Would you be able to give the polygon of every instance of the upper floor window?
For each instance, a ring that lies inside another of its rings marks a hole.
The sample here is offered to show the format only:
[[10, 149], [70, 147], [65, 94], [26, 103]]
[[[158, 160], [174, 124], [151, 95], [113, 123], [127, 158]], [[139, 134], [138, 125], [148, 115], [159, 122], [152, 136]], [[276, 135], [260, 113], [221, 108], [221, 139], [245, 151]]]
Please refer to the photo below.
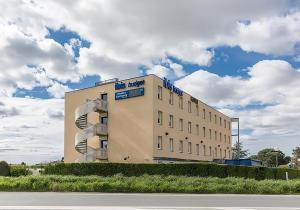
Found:
[[209, 119], [211, 123], [212, 121], [212, 114], [213, 113], [209, 112]]
[[226, 120], [224, 118], [224, 126], [226, 129]]
[[173, 138], [170, 138], [169, 141], [169, 146], [170, 152], [173, 152], [174, 150], [173, 144], [174, 144]]
[[213, 130], [209, 129], [209, 138], [211, 141], [212, 137], [212, 131]]
[[230, 125], [231, 125], [229, 121], [228, 123], [228, 128], [230, 131]]
[[183, 141], [181, 139], [179, 142], [179, 152], [183, 153]]
[[196, 113], [198, 117], [199, 115], [199, 107], [197, 103], [196, 105]]
[[188, 101], [188, 112], [191, 113], [191, 101]]
[[179, 108], [182, 109], [183, 109], [183, 97], [181, 97], [183, 96], [179, 97]]
[[157, 117], [158, 121], [157, 121], [159, 125], [162, 125], [163, 121], [163, 115], [162, 111], [158, 111], [158, 119]]
[[199, 125], [197, 123], [196, 128], [196, 132], [199, 137]]
[[206, 117], [206, 111], [207, 110], [203, 109], [203, 119], [207, 118]]
[[206, 135], [206, 129], [207, 128], [203, 127], [203, 136], [205, 139]]
[[226, 142], [227, 138], [226, 140], [226, 135], [224, 133], [224, 140], [225, 144]]
[[221, 142], [222, 140], [222, 135], [220, 131], [219, 136]]
[[192, 143], [190, 142], [188, 142], [188, 153], [192, 153]]
[[170, 92], [169, 95], [169, 104], [173, 105], [173, 101], [174, 103], [173, 98], [173, 92]]
[[162, 100], [162, 87], [160, 86], [158, 86], [158, 92], [157, 93], [158, 99]]
[[190, 122], [188, 122], [188, 132], [191, 133], [192, 131], [192, 123]]
[[215, 135], [213, 136], [215, 136], [215, 140], [217, 140], [217, 131], [215, 131]]
[[222, 118], [220, 116], [219, 119], [220, 127], [222, 124]]
[[182, 132], [183, 130], [183, 119], [179, 119], [179, 128]]
[[209, 150], [209, 156], [212, 156], [212, 147], [210, 145]]
[[157, 141], [157, 149], [162, 150], [163, 146], [162, 141], [162, 136], [158, 136]]
[[215, 114], [214, 117], [215, 124], [217, 124], [217, 116]]
[[101, 98], [102, 100], [107, 101], [108, 97], [107, 93], [103, 93], [105, 94], [101, 94]]
[[172, 128], [173, 128], [174, 123], [173, 120], [173, 115], [169, 115], [169, 127]]

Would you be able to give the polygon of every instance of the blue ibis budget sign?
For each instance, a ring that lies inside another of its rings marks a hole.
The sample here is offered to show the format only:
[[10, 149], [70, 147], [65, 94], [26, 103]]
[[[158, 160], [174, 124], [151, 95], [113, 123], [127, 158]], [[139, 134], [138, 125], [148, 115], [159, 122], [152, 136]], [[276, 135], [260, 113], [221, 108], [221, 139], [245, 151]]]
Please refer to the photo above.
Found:
[[183, 95], [183, 91], [175, 86], [166, 78], [164, 78], [163, 81], [163, 86], [171, 91], [172, 91], [178, 95], [181, 96]]
[[116, 92], [115, 95], [115, 100], [121, 100], [134, 97], [143, 96], [145, 92], [144, 88], [136, 88], [138, 89], [124, 90], [126, 91]]

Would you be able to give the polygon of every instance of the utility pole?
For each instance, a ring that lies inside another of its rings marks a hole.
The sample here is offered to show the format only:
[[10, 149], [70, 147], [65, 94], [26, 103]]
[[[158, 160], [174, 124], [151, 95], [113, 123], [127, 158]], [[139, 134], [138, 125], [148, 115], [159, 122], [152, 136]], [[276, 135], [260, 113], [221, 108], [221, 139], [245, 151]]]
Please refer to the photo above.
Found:
[[237, 134], [233, 134], [230, 136], [237, 136], [238, 140], [237, 138], [237, 159], [240, 159], [240, 131], [239, 118], [231, 118], [231, 122], [236, 122], [238, 127], [237, 132]]

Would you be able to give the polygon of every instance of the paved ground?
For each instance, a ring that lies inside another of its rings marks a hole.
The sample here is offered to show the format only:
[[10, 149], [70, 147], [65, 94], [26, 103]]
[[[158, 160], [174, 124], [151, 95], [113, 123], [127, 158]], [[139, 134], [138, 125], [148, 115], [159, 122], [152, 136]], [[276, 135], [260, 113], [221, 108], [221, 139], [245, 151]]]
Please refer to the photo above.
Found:
[[58, 210], [62, 209], [89, 210], [103, 209], [114, 210], [118, 209], [123, 210], [127, 210], [132, 209], [136, 210], [147, 209], [187, 209], [228, 210], [258, 210], [262, 209], [275, 210], [300, 210], [300, 195], [281, 195], [277, 196], [267, 195], [207, 195], [183, 194], [117, 194], [95, 193], [30, 193], [8, 192], [0, 192], [0, 209], [49, 209]]

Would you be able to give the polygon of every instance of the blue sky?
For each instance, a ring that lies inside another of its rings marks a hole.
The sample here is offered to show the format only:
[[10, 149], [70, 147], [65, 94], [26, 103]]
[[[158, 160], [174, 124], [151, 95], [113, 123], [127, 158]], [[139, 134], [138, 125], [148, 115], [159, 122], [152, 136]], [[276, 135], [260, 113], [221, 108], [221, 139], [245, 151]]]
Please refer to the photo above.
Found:
[[[299, 144], [300, 105], [299, 98], [300, 72], [300, 18], [299, 3], [287, 0], [255, 0], [247, 2], [232, 0], [221, 2], [213, 0], [202, 1], [192, 0], [186, 3], [180, 0], [174, 0], [171, 6], [167, 0], [149, 2], [145, 1], [129, 0], [131, 4], [116, 0], [108, 2], [94, 2], [87, 4], [80, 1], [70, 4], [63, 2], [42, 1], [17, 3], [16, 1], [1, 2], [0, 30], [3, 34], [0, 38], [1, 67], [0, 82], [0, 141], [0, 157], [16, 163], [22, 159], [40, 161], [58, 160], [63, 154], [63, 92], [93, 86], [97, 81], [117, 77], [122, 79], [152, 73], [162, 77], [168, 77], [181, 88], [203, 101], [233, 117], [241, 117], [242, 139], [245, 146], [253, 154], [265, 147], [278, 147], [288, 154]], [[25, 146], [21, 147], [20, 132], [27, 132]], [[48, 127], [51, 136], [41, 132], [43, 125]], [[11, 150], [18, 153], [17, 157], [12, 156]], [[48, 150], [58, 151], [49, 154]], [[23, 131], [28, 125], [30, 129]]]

